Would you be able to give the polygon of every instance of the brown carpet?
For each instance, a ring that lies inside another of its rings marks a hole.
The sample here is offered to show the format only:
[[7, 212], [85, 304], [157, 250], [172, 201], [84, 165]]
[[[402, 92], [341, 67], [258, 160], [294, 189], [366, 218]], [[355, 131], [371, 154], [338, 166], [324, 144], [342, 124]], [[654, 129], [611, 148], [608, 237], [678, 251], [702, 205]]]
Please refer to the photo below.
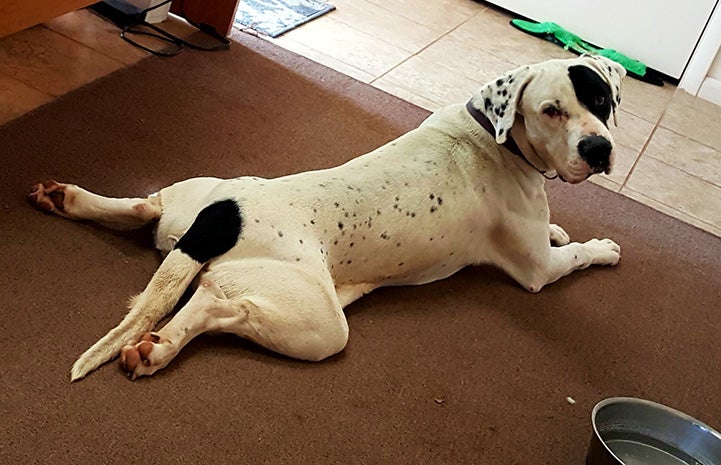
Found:
[[352, 335], [344, 353], [318, 365], [280, 358], [232, 336], [204, 336], [191, 343], [169, 367], [151, 378], [129, 382], [112, 362], [75, 385], [67, 381], [73, 360], [123, 316], [127, 297], [142, 290], [159, 262], [146, 231], [125, 234], [64, 220], [34, 210], [24, 199], [32, 183], [48, 178], [74, 182], [109, 195], [144, 195], [177, 180], [198, 175], [232, 176], [247, 174], [270, 176], [334, 165], [367, 151], [419, 124], [427, 112], [254, 38], [245, 37], [227, 53], [184, 53], [172, 59], [152, 58], [89, 85], [0, 128], [2, 209], [0, 244], [4, 277], [0, 292], [0, 348], [3, 358], [0, 397], [0, 464], [248, 463], [287, 464], [363, 463], [380, 464], [582, 464], [590, 435], [589, 412], [597, 400], [616, 395], [637, 396], [666, 403], [721, 428], [721, 240], [589, 183], [577, 186], [549, 183], [554, 219], [578, 240], [607, 235], [622, 244], [624, 258], [617, 268], [594, 268], [568, 277], [533, 296], [499, 272], [487, 267], [469, 268], [446, 280], [425, 286], [379, 290], [352, 305], [347, 312]]

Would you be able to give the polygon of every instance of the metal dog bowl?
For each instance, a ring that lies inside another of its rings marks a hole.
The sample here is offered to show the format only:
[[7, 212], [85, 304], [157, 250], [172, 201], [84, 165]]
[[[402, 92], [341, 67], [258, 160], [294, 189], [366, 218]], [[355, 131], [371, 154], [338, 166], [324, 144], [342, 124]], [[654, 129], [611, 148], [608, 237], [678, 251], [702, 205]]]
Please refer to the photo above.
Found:
[[688, 415], [660, 404], [640, 399], [620, 397], [603, 400], [594, 407], [592, 414], [593, 432], [586, 461], [588, 465], [721, 465], [721, 435], [713, 429]]

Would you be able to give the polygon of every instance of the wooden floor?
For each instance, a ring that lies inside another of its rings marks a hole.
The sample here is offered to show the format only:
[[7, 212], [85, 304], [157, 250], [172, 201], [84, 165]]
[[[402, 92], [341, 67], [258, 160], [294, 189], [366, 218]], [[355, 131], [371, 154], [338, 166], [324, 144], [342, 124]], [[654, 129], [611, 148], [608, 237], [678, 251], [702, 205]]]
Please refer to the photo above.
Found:
[[[517, 31], [508, 25], [511, 16], [484, 3], [465, 0], [331, 0], [337, 9], [272, 41], [279, 45], [430, 110], [435, 110], [449, 103], [465, 101], [473, 90], [502, 73], [521, 64], [572, 56], [561, 48]], [[607, 176], [593, 176], [592, 181], [715, 234], [721, 237], [721, 107], [694, 97], [669, 85], [656, 87], [628, 78], [624, 85], [624, 98], [618, 118], [619, 126], [612, 129], [620, 146], [615, 172]], [[54, 19], [45, 24], [0, 39], [0, 125], [97, 78], [134, 63], [148, 55], [120, 40], [116, 27], [83, 10]]]

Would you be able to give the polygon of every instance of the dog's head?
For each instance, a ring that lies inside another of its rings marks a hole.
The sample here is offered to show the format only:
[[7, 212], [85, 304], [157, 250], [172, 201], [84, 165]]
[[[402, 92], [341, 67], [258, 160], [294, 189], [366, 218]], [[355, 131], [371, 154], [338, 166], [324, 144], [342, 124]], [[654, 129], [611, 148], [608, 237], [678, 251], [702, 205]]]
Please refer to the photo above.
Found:
[[621, 65], [599, 56], [584, 56], [573, 59], [548, 61], [516, 69], [485, 85], [473, 99], [473, 105], [486, 115], [493, 125], [497, 143], [503, 144], [511, 132], [521, 147], [530, 147], [535, 151], [535, 155], [548, 169], [556, 171], [563, 180], [573, 183], [581, 182], [594, 173], [610, 173], [613, 165], [615, 144], [608, 128], [609, 119], [613, 116], [615, 124], [615, 112], [621, 100], [621, 82], [626, 73]]

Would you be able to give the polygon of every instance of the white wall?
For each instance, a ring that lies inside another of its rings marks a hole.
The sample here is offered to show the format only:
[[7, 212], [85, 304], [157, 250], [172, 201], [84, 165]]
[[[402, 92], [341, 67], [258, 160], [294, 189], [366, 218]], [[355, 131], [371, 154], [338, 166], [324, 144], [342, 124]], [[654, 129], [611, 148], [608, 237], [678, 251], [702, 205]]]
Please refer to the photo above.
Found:
[[684, 72], [678, 87], [689, 93], [706, 99], [721, 105], [721, 77], [719, 71], [721, 67], [721, 0], [718, 0], [714, 10], [710, 17], [703, 34]]
[[717, 79], [721, 80], [721, 50], [717, 55], [715, 60], [714, 61], [708, 74], [708, 76]]
[[[687, 0], [681, 2], [645, 0], [487, 0], [519, 15], [541, 22], [552, 21], [586, 41], [602, 48], [614, 49], [625, 55], [639, 60], [654, 69], [677, 79], [681, 78], [690, 58], [720, 0]], [[705, 76], [706, 68], [701, 77]]]
[[721, 106], [721, 49], [717, 54], [706, 77], [699, 88], [698, 96], [715, 103]]

